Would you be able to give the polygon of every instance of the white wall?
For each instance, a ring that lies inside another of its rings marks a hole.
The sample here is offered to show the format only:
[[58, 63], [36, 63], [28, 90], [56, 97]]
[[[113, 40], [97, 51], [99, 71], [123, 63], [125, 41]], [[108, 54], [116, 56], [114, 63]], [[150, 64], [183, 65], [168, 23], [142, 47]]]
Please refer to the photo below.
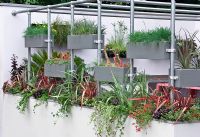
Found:
[[[24, 44], [23, 33], [27, 26], [27, 15], [26, 13], [17, 15], [18, 16], [12, 16], [11, 13], [14, 10], [19, 10], [23, 8], [19, 8], [13, 7], [15, 8], [7, 7], [0, 7], [1, 13], [4, 13], [0, 15], [1, 19], [0, 26], [4, 31], [0, 31], [0, 35], [1, 41], [1, 52], [4, 52], [0, 56], [3, 61], [1, 61], [1, 65], [2, 65], [1, 69], [3, 73], [0, 78], [4, 81], [8, 79], [9, 78], [10, 64], [10, 59], [12, 55], [12, 54], [16, 54], [19, 58], [18, 60], [21, 61], [22, 58], [27, 57], [27, 49], [24, 48]], [[169, 63], [168, 61], [161, 61], [139, 60], [135, 60], [135, 65], [140, 68], [138, 69], [141, 70], [145, 70], [147, 74], [166, 74], [168, 73]], [[169, 21], [150, 20], [150, 19], [146, 20], [142, 19], [136, 19], [135, 24], [135, 29], [138, 30], [145, 30], [150, 29], [161, 26], [167, 27], [171, 26], [169, 25]], [[129, 28], [129, 19], [115, 18], [107, 17], [103, 17], [102, 22], [102, 23], [106, 28], [106, 36], [105, 40], [106, 40], [110, 37], [113, 32], [111, 31], [113, 30], [112, 23], [116, 22], [120, 20], [124, 21], [128, 28]], [[77, 51], [78, 54], [85, 59], [87, 63], [92, 63], [90, 62], [96, 61], [96, 50], [83, 50], [81, 51]], [[186, 28], [191, 31], [195, 31], [195, 22], [189, 22], [177, 21], [177, 25], [176, 29], [178, 33], [180, 28]], [[33, 14], [32, 15], [32, 22], [46, 22], [47, 18], [46, 19], [46, 14], [35, 13]], [[59, 17], [65, 20], [69, 20], [71, 18], [67, 15], [62, 15]], [[75, 16], [76, 19], [85, 17], [86, 19], [86, 16]], [[91, 19], [96, 21], [97, 17], [88, 17]], [[58, 16], [54, 14], [52, 16], [53, 20]], [[0, 84], [2, 85], [2, 81]]]

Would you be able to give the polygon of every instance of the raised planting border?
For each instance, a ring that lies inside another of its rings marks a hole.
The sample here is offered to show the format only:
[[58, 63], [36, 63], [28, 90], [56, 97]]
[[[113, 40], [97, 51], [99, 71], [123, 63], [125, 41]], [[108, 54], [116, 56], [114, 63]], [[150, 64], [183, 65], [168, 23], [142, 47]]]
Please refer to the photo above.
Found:
[[[48, 42], [44, 42], [48, 39], [48, 36], [44, 34], [40, 35], [34, 36], [25, 36], [25, 47], [30, 48], [47, 48], [48, 46]], [[54, 40], [52, 36], [52, 45], [54, 45]]]
[[[97, 40], [98, 40], [98, 35], [96, 34], [90, 34], [88, 35], [68, 35], [67, 39], [68, 38], [67, 42], [68, 48], [69, 49], [98, 49], [98, 44], [94, 42]], [[100, 48], [103, 48], [104, 43], [104, 35], [102, 35], [101, 38], [103, 41], [102, 41], [103, 43], [101, 45], [103, 46]]]
[[162, 60], [169, 59], [170, 55], [170, 54], [166, 52], [166, 49], [170, 48], [170, 43], [168, 42], [158, 42], [160, 43], [153, 42], [149, 43], [141, 42], [139, 43], [129, 43], [127, 46], [127, 58], [140, 59], [158, 59]]
[[[4, 98], [2, 116], [2, 137], [47, 137], [97, 137], [93, 128], [93, 123], [90, 123], [90, 116], [94, 110], [92, 108], [80, 107], [76, 106], [72, 107], [71, 115], [68, 117], [57, 118], [52, 116], [52, 113], [55, 114], [59, 108], [59, 104], [49, 100], [48, 104], [44, 104], [38, 107], [33, 111], [34, 107], [37, 102], [38, 101], [30, 97], [29, 105], [28, 109], [24, 113], [20, 113], [16, 106], [21, 96], [17, 96], [9, 94], [4, 94]], [[199, 137], [200, 122], [186, 123], [180, 123], [168, 122], [156, 121], [154, 119], [148, 127], [139, 132], [136, 132], [134, 123], [136, 122], [131, 118], [127, 118], [124, 127], [124, 135], [121, 137]], [[56, 124], [53, 123], [56, 122]]]
[[[127, 81], [128, 79], [127, 75], [129, 74], [129, 67], [114, 67], [100, 66], [96, 66], [94, 70], [94, 73], [95, 79], [99, 81], [114, 82], [114, 76], [118, 82], [123, 83]], [[136, 71], [136, 68], [135, 69]]]
[[178, 79], [175, 80], [175, 86], [178, 87], [191, 87], [200, 86], [200, 69], [175, 69], [175, 76], [178, 76]]
[[44, 75], [50, 77], [54, 77], [65, 78], [65, 72], [68, 70], [70, 70], [70, 63], [64, 64], [49, 64], [45, 63], [44, 68]]

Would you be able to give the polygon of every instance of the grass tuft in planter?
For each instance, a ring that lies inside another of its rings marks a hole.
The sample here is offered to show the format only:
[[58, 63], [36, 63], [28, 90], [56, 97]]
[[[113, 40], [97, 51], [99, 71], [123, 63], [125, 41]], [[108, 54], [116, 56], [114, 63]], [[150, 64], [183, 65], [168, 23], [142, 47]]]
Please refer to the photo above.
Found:
[[[95, 22], [85, 19], [81, 19], [83, 20], [79, 20], [74, 23], [74, 27], [72, 31], [72, 34], [74, 35], [69, 35], [68, 38], [68, 49], [97, 49], [98, 47], [96, 42], [95, 44], [95, 40], [98, 40], [98, 36], [97, 33], [98, 27], [95, 23]], [[104, 41], [104, 35], [102, 35], [100, 39]], [[103, 27], [102, 32], [103, 34], [105, 29]], [[102, 48], [104, 44], [105, 43], [102, 43]]]
[[[126, 40], [127, 32], [127, 28], [124, 23], [123, 21], [119, 21], [116, 23], [111, 24], [113, 25], [114, 36], [113, 34], [109, 40], [108, 39], [108, 44], [106, 45], [107, 47], [106, 51], [109, 58], [113, 58], [115, 55], [115, 53], [119, 54], [119, 57], [122, 58], [126, 58], [126, 52], [127, 38]], [[105, 57], [103, 53], [102, 52], [102, 56]]]
[[70, 54], [68, 53], [61, 53], [60, 56], [60, 58], [51, 59], [46, 61], [44, 67], [44, 75], [50, 77], [54, 77], [65, 78], [65, 75], [66, 71], [70, 69], [70, 61], [69, 63], [70, 58]]
[[[28, 27], [24, 33], [25, 37], [25, 47], [29, 47], [38, 48], [47, 47], [47, 42], [44, 41], [48, 39], [47, 33], [48, 35], [48, 25], [44, 23], [42, 24], [33, 24], [29, 27]], [[70, 33], [71, 27], [69, 22], [67, 21], [63, 21], [58, 18], [56, 18], [56, 19], [52, 24], [51, 26], [52, 30], [52, 36], [53, 42], [52, 40], [52, 45], [54, 45], [57, 47], [67, 47], [67, 37]]]
[[[49, 43], [45, 42], [48, 38], [47, 32], [48, 34], [48, 29], [46, 24], [33, 24], [29, 27], [28, 27], [24, 33], [25, 41], [25, 47], [36, 48], [44, 48], [48, 46], [48, 44]], [[52, 37], [51, 39], [53, 39], [53, 34]], [[52, 33], [54, 34], [53, 30]], [[52, 42], [53, 44], [53, 41]]]
[[135, 32], [129, 35], [129, 42], [127, 48], [127, 58], [142, 59], [169, 59], [169, 55], [166, 51], [170, 46], [170, 37], [171, 33], [170, 29], [160, 27], [162, 28], [157, 28], [153, 30], [150, 30], [146, 32], [142, 31]]

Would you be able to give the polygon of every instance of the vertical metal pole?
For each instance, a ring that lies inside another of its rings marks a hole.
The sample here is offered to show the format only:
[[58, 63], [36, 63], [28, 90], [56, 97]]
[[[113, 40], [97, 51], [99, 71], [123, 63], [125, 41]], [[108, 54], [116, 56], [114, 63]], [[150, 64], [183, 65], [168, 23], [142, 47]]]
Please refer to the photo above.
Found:
[[[71, 5], [71, 35], [73, 35], [74, 19], [74, 5]], [[70, 50], [71, 54], [71, 72], [74, 72], [74, 50], [72, 49]]]
[[[134, 33], [134, 4], [135, 6], [134, 0], [131, 0], [131, 1], [130, 5], [131, 3], [130, 7], [131, 5], [130, 10], [131, 13], [130, 14], [130, 34], [133, 33]], [[130, 82], [132, 82], [133, 78], [133, 71], [134, 63], [134, 59], [130, 59]]]
[[51, 41], [52, 43], [51, 36], [51, 9], [50, 8], [46, 9], [48, 10], [47, 16], [48, 30], [48, 38], [47, 43], [48, 41], [48, 59], [52, 58], [51, 57]]
[[101, 41], [102, 43], [101, 34], [101, 7], [102, 1], [100, 0], [98, 0], [98, 42], [97, 40], [98, 45], [97, 58], [98, 65], [100, 65], [101, 61]]
[[[98, 42], [97, 40], [98, 45], [97, 56], [97, 62], [99, 66], [101, 62], [101, 46], [102, 42], [101, 35], [101, 11], [102, 1], [101, 0], [97, 0], [98, 4], [98, 15], [97, 19], [98, 25]], [[101, 89], [101, 85], [100, 81], [97, 81], [98, 93], [99, 93]]]
[[[31, 49], [29, 46], [28, 51], [28, 82], [31, 78]], [[31, 12], [28, 12], [28, 27], [32, 26], [31, 25]]]
[[[170, 23], [171, 29], [171, 48], [172, 50], [175, 49], [175, 7], [176, 9], [175, 4], [175, 0], [171, 0], [171, 25]], [[175, 56], [175, 52], [170, 52], [170, 84], [173, 88], [174, 86], [174, 81], [175, 79], [174, 72]], [[170, 95], [171, 101], [171, 103], [173, 103], [174, 97], [173, 90]]]

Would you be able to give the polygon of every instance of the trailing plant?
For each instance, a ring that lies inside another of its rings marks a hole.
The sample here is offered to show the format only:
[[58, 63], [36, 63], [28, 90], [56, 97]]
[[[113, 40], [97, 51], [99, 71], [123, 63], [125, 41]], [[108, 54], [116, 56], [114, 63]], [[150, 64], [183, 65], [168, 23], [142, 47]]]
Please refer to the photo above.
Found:
[[56, 114], [52, 115], [55, 116], [68, 116], [70, 114], [72, 106], [73, 106], [75, 99], [75, 94], [73, 84], [73, 82], [68, 79], [66, 80], [62, 83], [56, 86], [52, 91], [50, 96], [51, 98], [59, 103], [60, 107]]
[[32, 95], [33, 95], [33, 91], [24, 91], [21, 95], [22, 97], [18, 104], [17, 108], [22, 112], [24, 112], [28, 105], [29, 100]]
[[169, 42], [170, 40], [171, 32], [169, 28], [165, 28], [161, 27], [159, 28], [157, 28], [152, 30], [146, 31], [148, 32], [142, 31], [138, 31], [130, 34], [129, 39], [129, 41], [134, 43], [141, 42], [147, 42], [145, 43], [156, 42], [165, 41]]
[[[110, 91], [104, 90], [100, 95], [96, 97], [96, 101], [94, 104], [95, 111], [92, 115], [91, 120], [93, 122], [98, 136], [104, 136], [102, 135], [109, 136], [115, 136], [119, 134], [121, 137], [123, 134], [124, 124], [126, 120], [130, 113], [130, 110], [132, 110], [133, 102], [128, 101], [128, 97], [133, 97], [137, 95], [139, 96], [140, 95], [140, 91], [138, 87], [139, 81], [131, 83], [128, 83], [127, 87], [122, 86], [114, 77], [114, 84], [110, 84], [111, 89]], [[142, 75], [140, 76], [144, 76], [146, 75]]]
[[114, 29], [114, 35], [110, 37], [112, 38], [109, 41], [108, 39], [107, 49], [110, 50], [111, 50], [117, 53], [118, 54], [122, 53], [120, 52], [125, 52], [126, 48], [126, 43], [127, 27], [123, 24], [125, 23], [121, 21], [117, 21], [119, 22], [112, 24]]
[[[88, 20], [84, 18], [85, 19], [75, 21], [74, 26], [72, 30], [73, 35], [77, 35], [92, 34], [97, 34], [98, 30], [98, 28], [97, 24], [93, 21]], [[105, 28], [102, 28], [102, 33], [104, 33]]]

